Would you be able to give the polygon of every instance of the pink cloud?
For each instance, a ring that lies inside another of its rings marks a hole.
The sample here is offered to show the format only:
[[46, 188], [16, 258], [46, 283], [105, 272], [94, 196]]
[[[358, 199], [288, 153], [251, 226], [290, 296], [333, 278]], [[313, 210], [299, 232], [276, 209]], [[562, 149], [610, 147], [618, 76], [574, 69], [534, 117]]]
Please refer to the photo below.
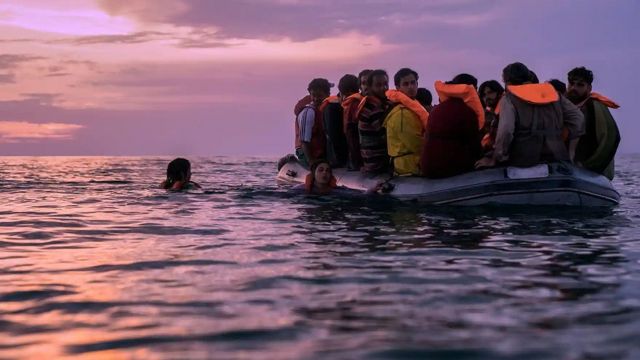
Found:
[[68, 140], [72, 138], [74, 133], [83, 127], [82, 125], [50, 122], [51, 123], [34, 123], [23, 121], [0, 121], [0, 142], [7, 143], [12, 143], [45, 139], [54, 140]]

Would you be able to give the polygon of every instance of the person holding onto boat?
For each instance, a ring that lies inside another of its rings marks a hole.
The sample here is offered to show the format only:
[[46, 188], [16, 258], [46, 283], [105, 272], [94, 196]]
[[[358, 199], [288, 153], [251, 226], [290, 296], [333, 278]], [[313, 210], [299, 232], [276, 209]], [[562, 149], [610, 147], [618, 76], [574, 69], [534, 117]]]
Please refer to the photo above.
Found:
[[323, 123], [322, 109], [319, 108], [323, 102], [330, 94], [330, 89], [332, 85], [328, 80], [321, 78], [315, 78], [309, 83], [308, 88], [309, 96], [304, 98], [299, 101], [294, 110], [296, 115], [295, 128], [295, 143], [296, 155], [299, 161], [303, 166], [307, 167], [317, 159], [325, 157], [326, 140]]
[[431, 178], [441, 178], [453, 176], [472, 171], [475, 163], [481, 156], [480, 131], [484, 126], [484, 110], [476, 89], [477, 79], [470, 74], [459, 74], [450, 81], [446, 82], [436, 81], [435, 88], [441, 103], [434, 107], [430, 114], [424, 138], [424, 147], [421, 158], [421, 167], [424, 176]]
[[393, 169], [395, 175], [403, 176], [420, 175], [420, 156], [423, 146], [423, 136], [429, 113], [416, 99], [418, 84], [418, 73], [408, 68], [401, 68], [394, 76], [394, 82], [396, 89], [386, 91], [385, 95], [390, 102], [390, 108], [383, 124], [386, 129], [388, 154], [392, 161]]
[[478, 90], [478, 94], [483, 107], [485, 116], [485, 125], [481, 132], [482, 136], [481, 145], [484, 153], [492, 153], [498, 126], [498, 104], [504, 93], [504, 89], [498, 81], [494, 80], [488, 80], [481, 84]]
[[[331, 194], [354, 195], [362, 192], [337, 185], [337, 180], [333, 173], [333, 170], [329, 161], [322, 159], [317, 159], [310, 167], [310, 172], [305, 178], [305, 183], [294, 187], [294, 190], [303, 190], [306, 194], [315, 195], [327, 195]], [[382, 180], [377, 182], [370, 188], [365, 191], [366, 194], [370, 194], [375, 193], [385, 188], [386, 182]]]
[[568, 72], [568, 83], [567, 96], [571, 102], [578, 106], [584, 115], [586, 131], [577, 144], [575, 160], [578, 165], [590, 170], [604, 175], [612, 181], [614, 175], [614, 159], [620, 140], [620, 133], [615, 121], [608, 108], [616, 109], [620, 108], [618, 104], [604, 96], [592, 91], [593, 73], [584, 67], [577, 67]]
[[188, 159], [181, 158], [177, 158], [169, 162], [166, 173], [166, 179], [161, 183], [160, 187], [167, 190], [178, 191], [196, 189], [201, 189], [201, 186], [191, 180], [191, 165]]
[[[496, 135], [494, 151], [491, 156], [485, 156], [476, 163], [476, 168], [491, 167], [501, 163], [519, 167], [528, 167], [541, 163], [561, 161], [572, 161], [578, 140], [584, 133], [584, 117], [581, 111], [571, 102], [558, 94], [551, 84], [547, 83], [537, 84], [532, 84], [529, 69], [523, 64], [518, 62], [506, 66], [503, 71], [503, 79], [507, 87], [505, 94], [501, 101], [499, 110], [500, 118]], [[568, 149], [562, 134], [565, 132], [569, 145]]]
[[388, 76], [385, 70], [378, 69], [371, 72], [367, 79], [367, 91], [368, 95], [363, 98], [359, 105], [357, 115], [361, 154], [363, 164], [361, 171], [371, 174], [377, 174], [389, 172], [389, 157], [387, 153], [386, 129], [383, 125], [386, 116], [388, 105], [388, 101], [385, 94], [388, 89]]
[[343, 131], [346, 140], [348, 152], [347, 169], [356, 171], [361, 169], [362, 163], [362, 159], [360, 151], [360, 142], [359, 137], [357, 113], [359, 105], [364, 97], [359, 93], [360, 85], [359, 79], [355, 75], [347, 74], [340, 79], [338, 86], [341, 98]]

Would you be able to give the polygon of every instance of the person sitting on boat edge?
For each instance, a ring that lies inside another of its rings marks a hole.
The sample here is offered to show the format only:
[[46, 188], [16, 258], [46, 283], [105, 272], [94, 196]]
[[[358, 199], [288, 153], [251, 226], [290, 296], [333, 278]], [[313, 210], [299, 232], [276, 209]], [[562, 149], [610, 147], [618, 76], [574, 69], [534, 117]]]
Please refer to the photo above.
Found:
[[[334, 194], [353, 195], [361, 192], [341, 186], [338, 186], [336, 178], [333, 174], [333, 170], [329, 162], [324, 159], [317, 159], [310, 167], [310, 172], [305, 178], [305, 183], [294, 187], [295, 190], [304, 190], [305, 194], [316, 195], [325, 195]], [[386, 181], [379, 181], [374, 186], [369, 189], [367, 189], [365, 193], [369, 194], [374, 193], [384, 188]]]
[[[326, 139], [323, 124], [322, 112], [320, 106], [323, 102], [330, 94], [330, 89], [332, 85], [328, 80], [321, 78], [315, 78], [308, 85], [309, 98], [310, 102], [306, 103], [301, 109], [295, 108], [300, 111], [296, 114], [295, 129], [295, 152], [298, 159], [301, 164], [306, 167], [317, 159], [325, 157]], [[303, 100], [307, 99], [306, 96]]]
[[441, 103], [436, 105], [430, 115], [425, 134], [425, 142], [421, 157], [421, 167], [424, 176], [431, 178], [440, 178], [449, 177], [472, 171], [475, 163], [481, 156], [480, 131], [484, 126], [484, 111], [476, 88], [477, 80], [474, 76], [467, 74], [459, 74], [450, 81], [446, 82], [436, 81], [435, 88]]
[[[553, 86], [547, 83], [539, 84], [532, 84], [529, 70], [523, 63], [513, 63], [503, 68], [503, 79], [507, 87], [505, 95], [500, 103], [500, 119], [497, 132], [493, 156], [480, 159], [476, 164], [476, 168], [491, 167], [499, 163], [505, 163], [512, 166], [529, 167], [541, 163], [561, 161], [572, 161], [578, 139], [584, 134], [584, 117], [581, 111], [568, 100], [557, 93]], [[569, 141], [569, 150], [565, 144], [563, 137], [563, 127], [567, 129], [567, 137]]]
[[395, 90], [387, 90], [385, 94], [391, 103], [390, 108], [383, 124], [386, 130], [388, 155], [391, 159], [395, 175], [402, 176], [421, 175], [420, 164], [420, 156], [423, 146], [423, 134], [429, 115], [426, 109], [415, 99], [418, 87], [418, 73], [410, 68], [401, 68], [394, 76]]
[[388, 106], [388, 102], [385, 93], [388, 89], [388, 76], [385, 70], [377, 69], [370, 73], [367, 80], [367, 87], [368, 95], [360, 102], [357, 114], [361, 154], [363, 164], [361, 171], [371, 174], [387, 173], [389, 169], [389, 159], [387, 151], [386, 131], [383, 125], [385, 119]]
[[568, 80], [569, 84], [567, 94], [568, 99], [580, 108], [585, 118], [585, 133], [580, 139], [577, 144], [575, 160], [578, 165], [590, 170], [604, 175], [612, 181], [614, 174], [614, 159], [620, 140], [620, 133], [616, 123], [608, 108], [618, 109], [619, 105], [606, 97], [592, 91], [593, 73], [584, 67], [578, 67], [571, 70], [568, 74]]
[[195, 182], [191, 181], [191, 164], [187, 159], [181, 158], [177, 158], [169, 162], [166, 173], [166, 179], [161, 183], [160, 187], [164, 189], [177, 191], [195, 189], [201, 189], [201, 186]]
[[343, 131], [346, 140], [348, 152], [347, 161], [347, 169], [359, 171], [362, 165], [362, 159], [360, 151], [360, 147], [358, 127], [357, 113], [359, 105], [363, 97], [359, 92], [360, 84], [358, 78], [354, 75], [347, 74], [342, 77], [339, 82], [338, 87], [340, 93], [343, 118], [342, 117]]

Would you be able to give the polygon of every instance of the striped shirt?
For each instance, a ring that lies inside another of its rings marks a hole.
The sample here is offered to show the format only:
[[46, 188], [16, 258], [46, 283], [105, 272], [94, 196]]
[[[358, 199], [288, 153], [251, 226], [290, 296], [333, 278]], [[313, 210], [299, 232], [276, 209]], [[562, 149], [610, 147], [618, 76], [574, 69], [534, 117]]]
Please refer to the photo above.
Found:
[[386, 131], [383, 125], [386, 115], [386, 104], [379, 99], [373, 96], [367, 96], [364, 105], [358, 116], [358, 126], [360, 142], [360, 147], [363, 163], [362, 170], [366, 172], [377, 173], [386, 171], [389, 166], [389, 158], [387, 150]]

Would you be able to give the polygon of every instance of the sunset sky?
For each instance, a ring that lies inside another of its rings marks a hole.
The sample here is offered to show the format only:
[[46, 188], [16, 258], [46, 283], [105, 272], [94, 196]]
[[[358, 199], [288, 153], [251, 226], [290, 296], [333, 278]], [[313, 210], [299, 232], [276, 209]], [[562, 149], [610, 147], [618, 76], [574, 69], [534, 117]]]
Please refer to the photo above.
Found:
[[510, 62], [523, 61], [543, 80], [558, 78], [566, 82], [566, 72], [581, 64], [595, 71], [594, 90], [609, 96], [623, 106], [613, 112], [622, 133], [621, 153], [640, 152], [640, 144], [631, 136], [640, 134], [638, 72], [640, 61], [639, 32], [640, 1], [562, 0], [521, 1], [461, 0], [364, 0], [360, 1], [318, 0], [0, 0], [0, 155], [282, 155], [293, 150], [293, 105], [305, 92], [309, 79], [323, 76], [336, 83], [344, 73], [357, 73], [364, 68], [385, 68], [391, 75], [401, 67], [409, 66], [420, 73], [420, 85], [433, 90], [434, 80], [447, 80], [461, 72], [473, 73], [479, 80], [500, 79], [501, 69]]

